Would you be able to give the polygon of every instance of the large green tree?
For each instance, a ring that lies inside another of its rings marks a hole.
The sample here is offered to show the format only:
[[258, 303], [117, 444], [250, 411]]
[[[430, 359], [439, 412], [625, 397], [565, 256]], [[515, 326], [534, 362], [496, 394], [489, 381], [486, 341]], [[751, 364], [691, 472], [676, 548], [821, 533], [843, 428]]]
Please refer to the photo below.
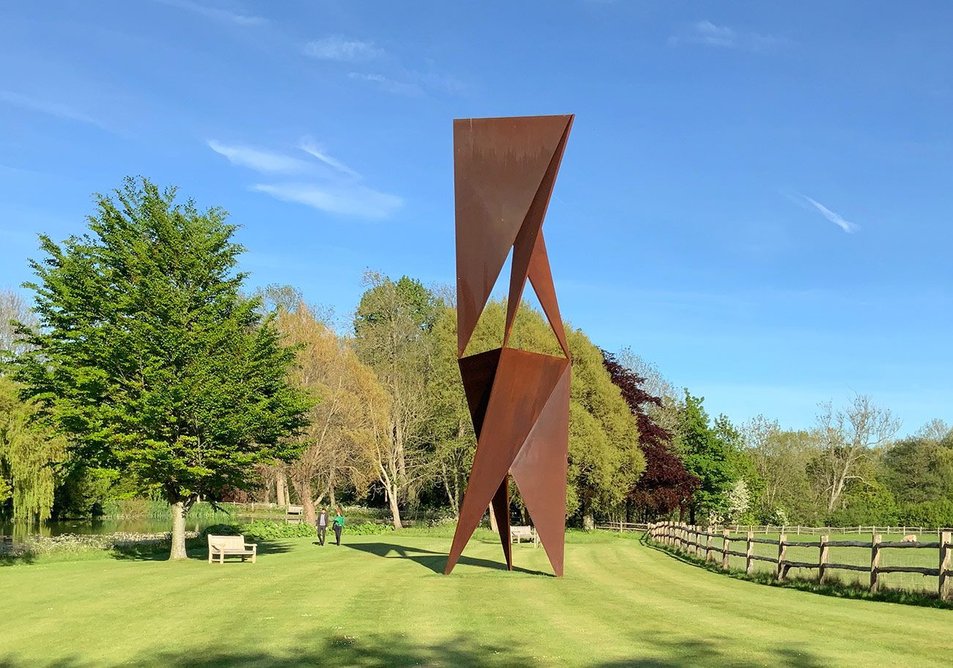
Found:
[[295, 353], [281, 345], [273, 323], [260, 317], [257, 301], [241, 296], [244, 274], [235, 270], [241, 247], [232, 239], [236, 228], [226, 222], [226, 212], [216, 207], [201, 212], [192, 201], [177, 204], [175, 189], [162, 190], [145, 179], [128, 179], [111, 195], [95, 195], [96, 212], [88, 218], [88, 232], [59, 244], [41, 235], [42, 260], [31, 261], [37, 280], [29, 285], [36, 293], [35, 311], [40, 324], [27, 339], [32, 348], [18, 359], [18, 376], [54, 426], [68, 437], [73, 455], [89, 465], [119, 469], [142, 489], [161, 493], [172, 507], [172, 559], [185, 558], [185, 515], [200, 496], [215, 498], [228, 488], [246, 486], [255, 463], [294, 455], [293, 448], [282, 437], [302, 427], [306, 401], [285, 379]]
[[354, 319], [354, 348], [360, 360], [371, 367], [390, 397], [389, 423], [386, 430], [390, 440], [389, 447], [376, 450], [377, 460], [375, 466], [390, 507], [394, 528], [401, 528], [400, 504], [411, 500], [415, 490], [426, 479], [430, 462], [427, 453], [427, 426], [433, 414], [433, 407], [428, 400], [426, 389], [431, 373], [433, 342], [431, 334], [438, 312], [438, 305], [434, 294], [418, 281], [405, 276], [395, 281], [379, 273], [369, 272], [365, 277], [366, 290], [363, 294]]
[[787, 431], [782, 429], [778, 422], [759, 415], [744, 425], [745, 451], [762, 483], [761, 492], [755, 502], [754, 510], [759, 522], [775, 524], [799, 523], [804, 524], [814, 524], [823, 520], [826, 510], [823, 500], [816, 492], [808, 472], [808, 467], [820, 450], [814, 435], [806, 431]]
[[700, 518], [707, 520], [724, 518], [730, 511], [729, 495], [736, 481], [741, 477], [737, 469], [734, 450], [736, 434], [730, 427], [726, 419], [720, 418], [714, 427], [710, 423], [708, 415], [703, 406], [703, 398], [694, 396], [686, 389], [684, 399], [680, 401], [678, 410], [679, 422], [676, 434], [676, 448], [681, 455], [686, 469], [700, 480], [700, 487], [695, 491], [690, 507], [690, 521], [693, 525]]

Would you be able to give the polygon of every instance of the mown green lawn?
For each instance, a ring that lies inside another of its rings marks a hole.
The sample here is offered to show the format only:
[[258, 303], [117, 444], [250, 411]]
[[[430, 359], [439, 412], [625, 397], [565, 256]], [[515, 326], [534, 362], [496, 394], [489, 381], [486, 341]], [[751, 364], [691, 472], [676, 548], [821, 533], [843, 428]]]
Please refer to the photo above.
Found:
[[502, 550], [488, 533], [479, 534], [451, 577], [441, 575], [450, 537], [407, 534], [345, 538], [347, 545], [318, 547], [309, 538], [264, 546], [257, 564], [207, 565], [202, 555], [181, 564], [145, 559], [105, 559], [33, 563], [0, 568], [0, 666], [73, 666], [126, 665], [388, 666], [413, 665], [786, 666], [950, 665], [953, 654], [953, 611], [828, 597], [736, 580], [692, 566], [631, 539], [611, 534], [569, 535], [564, 579], [551, 578], [543, 551], [524, 544], [514, 551], [518, 572], [498, 570]]

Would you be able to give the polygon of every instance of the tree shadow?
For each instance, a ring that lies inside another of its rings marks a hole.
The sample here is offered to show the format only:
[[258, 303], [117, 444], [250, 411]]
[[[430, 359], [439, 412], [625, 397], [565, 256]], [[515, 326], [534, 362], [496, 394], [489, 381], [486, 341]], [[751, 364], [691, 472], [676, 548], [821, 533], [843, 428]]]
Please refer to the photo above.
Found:
[[634, 656], [618, 660], [592, 664], [604, 668], [640, 667], [645, 668], [674, 668], [684, 666], [717, 666], [728, 665], [738, 668], [752, 668], [767, 665], [789, 668], [820, 668], [830, 665], [830, 661], [822, 660], [804, 649], [781, 646], [768, 650], [772, 656], [768, 661], [763, 658], [745, 660], [738, 657], [736, 652], [727, 652], [716, 640], [698, 639], [677, 639], [658, 637], [647, 638], [641, 635], [633, 639], [642, 644], [649, 643], [653, 652], [658, 652], [668, 655], [663, 657], [644, 657]]
[[[267, 668], [290, 668], [303, 665], [372, 667], [437, 666], [520, 667], [569, 663], [608, 668], [635, 666], [650, 668], [671, 668], [689, 665], [719, 666], [726, 665], [743, 668], [765, 665], [765, 659], [739, 659], [737, 652], [727, 652], [715, 641], [639, 637], [639, 644], [646, 647], [646, 656], [637, 655], [609, 662], [568, 660], [556, 646], [552, 656], [529, 655], [515, 637], [501, 643], [480, 642], [462, 634], [434, 644], [421, 644], [404, 634], [378, 634], [355, 636], [338, 633], [329, 637], [303, 637], [289, 642], [287, 650], [266, 650], [216, 645], [201, 648], [173, 649], [157, 652], [153, 650], [123, 661], [128, 665], [189, 666], [196, 668], [211, 668], [219, 666], [252, 665]], [[770, 665], [792, 668], [819, 668], [827, 664], [807, 651], [782, 647], [771, 650]], [[57, 660], [51, 664], [61, 668], [78, 668], [89, 665], [102, 657], [88, 656], [73, 656]], [[0, 656], [0, 668], [25, 668], [34, 664], [14, 655]], [[649, 654], [662, 654], [656, 658]]]
[[[445, 553], [390, 543], [375, 542], [373, 543], [346, 543], [346, 547], [385, 558], [394, 558], [410, 560], [438, 574], [443, 574], [448, 557]], [[465, 556], [461, 556], [457, 563], [461, 564], [475, 566], [496, 570], [507, 570], [505, 563]], [[555, 577], [551, 573], [514, 566], [513, 571], [526, 574], [550, 577]]]
[[25, 553], [18, 554], [6, 553], [0, 554], [0, 567], [6, 566], [23, 565], [29, 565], [35, 563], [36, 559], [35, 555], [30, 552], [23, 552]]
[[[169, 561], [170, 545], [167, 543], [135, 543], [127, 545], [117, 546], [111, 550], [112, 557], [118, 560], [141, 561]], [[194, 538], [186, 541], [186, 552], [188, 559], [208, 561], [208, 544], [206, 538]], [[258, 557], [289, 552], [292, 548], [286, 543], [256, 540]], [[237, 557], [226, 557], [225, 563], [236, 562], [242, 564], [242, 560]]]

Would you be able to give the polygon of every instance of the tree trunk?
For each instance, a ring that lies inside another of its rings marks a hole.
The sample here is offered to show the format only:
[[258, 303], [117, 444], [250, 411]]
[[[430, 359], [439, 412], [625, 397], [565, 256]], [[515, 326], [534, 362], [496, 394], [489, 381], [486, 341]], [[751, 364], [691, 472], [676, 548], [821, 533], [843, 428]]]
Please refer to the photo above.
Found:
[[283, 507], [288, 505], [287, 490], [287, 482], [285, 472], [279, 469], [276, 473], [276, 480], [275, 487], [276, 485], [277, 505]]
[[489, 506], [489, 516], [490, 528], [494, 533], [498, 533], [498, 526], [495, 514], [493, 508], [492, 501]]
[[401, 529], [402, 527], [397, 497], [393, 490], [389, 490], [387, 495], [392, 516], [392, 520], [394, 529]]
[[186, 518], [187, 510], [184, 501], [180, 500], [170, 504], [170, 508], [172, 517], [172, 528], [171, 543], [170, 560], [178, 560], [187, 558], [185, 543]]
[[445, 463], [441, 463], [442, 475], [443, 484], [453, 513], [455, 517], [459, 518], [459, 506], [457, 502], [454, 486], [452, 486], [448, 478], [449, 478]]
[[316, 515], [314, 503], [311, 494], [310, 485], [306, 483], [296, 483], [295, 484], [303, 509], [304, 521], [313, 526], [316, 522]]

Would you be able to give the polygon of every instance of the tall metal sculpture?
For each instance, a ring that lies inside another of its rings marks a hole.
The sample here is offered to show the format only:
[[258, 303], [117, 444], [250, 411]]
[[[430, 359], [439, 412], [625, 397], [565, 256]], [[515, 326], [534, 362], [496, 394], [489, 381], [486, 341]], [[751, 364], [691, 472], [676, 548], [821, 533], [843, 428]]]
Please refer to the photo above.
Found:
[[[509, 475], [513, 477], [556, 575], [563, 575], [571, 361], [541, 230], [574, 116], [550, 116], [454, 120], [458, 346], [459, 366], [478, 444], [445, 571], [449, 575], [491, 501], [508, 568], [512, 570], [509, 512]], [[509, 340], [527, 278], [531, 283], [564, 354], [558, 357], [508, 347]], [[513, 256], [502, 348], [468, 356], [463, 355], [511, 248]]]

